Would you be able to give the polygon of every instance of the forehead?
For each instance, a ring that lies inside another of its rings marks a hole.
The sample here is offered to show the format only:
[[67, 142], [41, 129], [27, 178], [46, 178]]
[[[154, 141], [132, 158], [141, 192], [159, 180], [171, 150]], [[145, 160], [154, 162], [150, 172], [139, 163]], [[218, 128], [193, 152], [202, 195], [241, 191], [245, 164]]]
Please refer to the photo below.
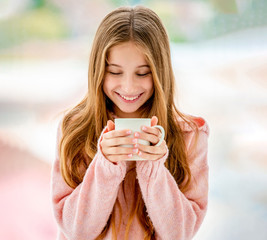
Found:
[[135, 64], [139, 64], [137, 65], [143, 64], [147, 64], [147, 62], [146, 57], [141, 48], [134, 43], [132, 42], [124, 42], [126, 43], [121, 43], [110, 48], [108, 52], [107, 58], [109, 63], [113, 63], [124, 66], [124, 65]]

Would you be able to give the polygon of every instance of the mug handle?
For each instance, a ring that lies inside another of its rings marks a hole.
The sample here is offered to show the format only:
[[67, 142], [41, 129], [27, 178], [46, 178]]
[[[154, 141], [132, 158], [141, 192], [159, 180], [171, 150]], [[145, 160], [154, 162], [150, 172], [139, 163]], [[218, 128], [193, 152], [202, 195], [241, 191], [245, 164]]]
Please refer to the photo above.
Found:
[[159, 125], [154, 125], [156, 126], [151, 126], [157, 128], [161, 131], [161, 134], [162, 132], [160, 140], [159, 141], [155, 146], [160, 146], [164, 139], [165, 135], [165, 131], [163, 127]]

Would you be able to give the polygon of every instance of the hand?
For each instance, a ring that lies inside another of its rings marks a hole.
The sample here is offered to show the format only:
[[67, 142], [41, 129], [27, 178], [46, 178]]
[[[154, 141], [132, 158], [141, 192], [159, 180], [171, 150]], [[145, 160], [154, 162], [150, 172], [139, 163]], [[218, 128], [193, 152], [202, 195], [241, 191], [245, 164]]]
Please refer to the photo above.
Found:
[[[115, 125], [113, 121], [109, 120], [107, 123], [107, 132], [103, 134], [103, 137], [100, 143], [100, 145], [102, 152], [106, 158], [110, 161], [114, 163], [120, 161], [130, 159], [133, 155], [138, 153], [138, 149], [134, 148], [134, 144], [138, 143], [137, 142], [137, 138], [129, 137], [128, 136], [132, 133], [131, 130], [127, 129], [123, 130], [115, 130]], [[133, 145], [133, 148], [125, 147], [119, 145], [123, 145], [125, 144], [129, 145], [129, 144]]]
[[142, 128], [142, 132], [137, 132], [133, 135], [137, 138], [149, 141], [152, 145], [149, 146], [137, 143], [135, 146], [139, 150], [138, 155], [143, 158], [147, 160], [157, 160], [161, 158], [167, 153], [166, 143], [164, 139], [160, 146], [154, 146], [159, 142], [161, 134], [161, 133], [159, 129], [155, 128], [152, 127], [153, 126], [157, 125], [159, 119], [155, 116], [153, 116], [151, 120], [151, 127], [147, 127], [146, 125], [145, 128]]

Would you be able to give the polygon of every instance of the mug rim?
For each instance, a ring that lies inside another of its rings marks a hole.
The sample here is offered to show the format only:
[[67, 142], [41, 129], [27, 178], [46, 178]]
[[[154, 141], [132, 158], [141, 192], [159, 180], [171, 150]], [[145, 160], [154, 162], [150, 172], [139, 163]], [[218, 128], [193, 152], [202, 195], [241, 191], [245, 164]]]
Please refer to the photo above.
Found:
[[151, 120], [151, 118], [115, 118], [115, 121], [122, 120], [129, 121], [133, 120], [137, 121], [146, 120]]

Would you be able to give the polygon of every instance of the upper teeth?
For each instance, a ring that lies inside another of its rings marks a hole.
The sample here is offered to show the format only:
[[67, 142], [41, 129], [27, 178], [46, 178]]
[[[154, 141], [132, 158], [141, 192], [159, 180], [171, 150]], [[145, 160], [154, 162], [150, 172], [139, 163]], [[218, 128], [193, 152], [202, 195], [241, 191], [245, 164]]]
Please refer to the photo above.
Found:
[[134, 100], [138, 98], [140, 96], [138, 95], [134, 97], [127, 97], [123, 95], [120, 95], [126, 100]]

